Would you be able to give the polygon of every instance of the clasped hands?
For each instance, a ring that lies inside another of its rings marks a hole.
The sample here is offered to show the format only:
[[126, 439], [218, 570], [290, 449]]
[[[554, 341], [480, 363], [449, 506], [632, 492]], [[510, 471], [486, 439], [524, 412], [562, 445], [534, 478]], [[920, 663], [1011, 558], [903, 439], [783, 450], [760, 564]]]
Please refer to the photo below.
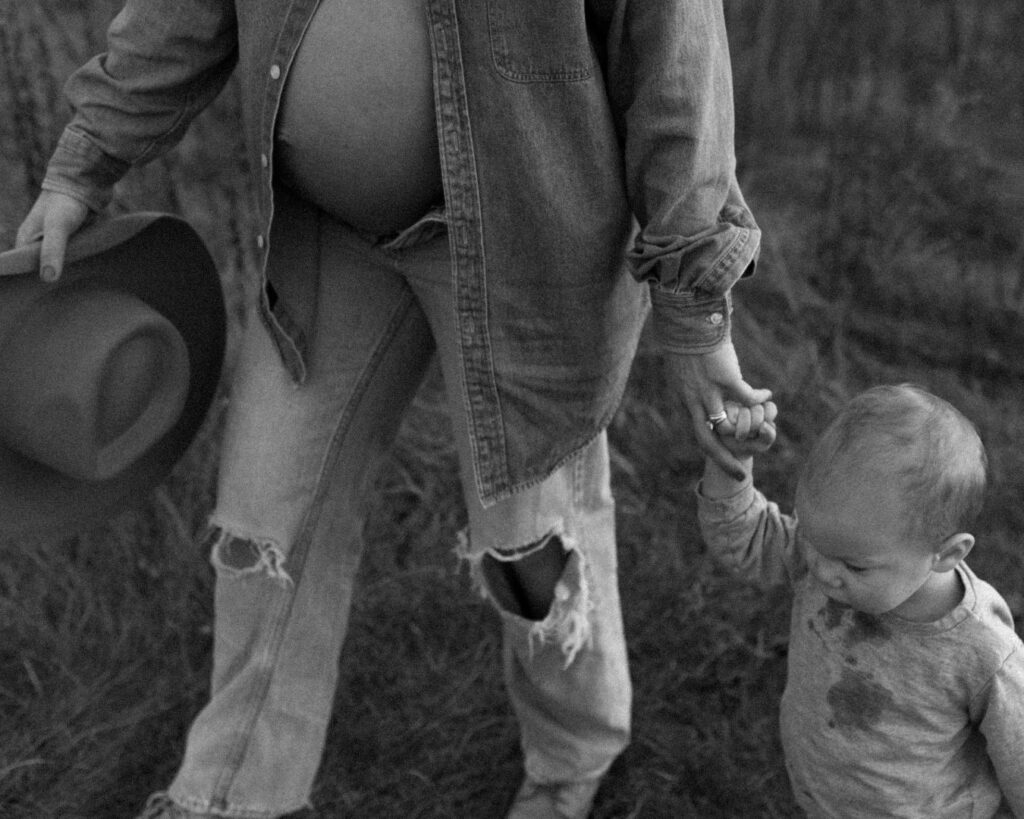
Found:
[[744, 380], [732, 340], [727, 339], [714, 349], [704, 353], [688, 354], [671, 353], [665, 356], [666, 373], [670, 384], [686, 406], [691, 417], [697, 442], [708, 458], [736, 480], [743, 480], [749, 467], [744, 460], [769, 448], [776, 438], [775, 421], [777, 410], [770, 390], [752, 387]]
[[753, 406], [746, 406], [726, 400], [722, 413], [726, 416], [720, 420], [708, 421], [708, 425], [725, 448], [737, 458], [743, 459], [766, 452], [774, 443], [777, 433], [775, 423], [777, 408], [773, 401], [769, 400]]

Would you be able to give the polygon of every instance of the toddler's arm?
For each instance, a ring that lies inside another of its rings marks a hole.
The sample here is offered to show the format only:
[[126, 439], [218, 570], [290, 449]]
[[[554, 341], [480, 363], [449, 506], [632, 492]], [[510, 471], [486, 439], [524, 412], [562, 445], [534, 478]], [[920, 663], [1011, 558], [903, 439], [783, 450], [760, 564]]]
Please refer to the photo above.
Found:
[[743, 469], [744, 475], [742, 479], [738, 479], [720, 467], [717, 462], [709, 458], [705, 462], [702, 490], [706, 496], [713, 499], [729, 497], [735, 493], [743, 483], [750, 479], [752, 472], [753, 456], [767, 452], [776, 439], [775, 420], [777, 416], [777, 407], [771, 400], [751, 407], [743, 406], [733, 402], [725, 402], [726, 419], [714, 425], [714, 430], [721, 442], [737, 459]]
[[745, 407], [726, 403], [727, 418], [715, 425], [715, 431], [726, 447], [736, 456], [744, 470], [743, 480], [736, 479], [711, 459], [706, 459], [704, 475], [697, 491], [699, 525], [712, 559], [740, 576], [769, 584], [785, 583], [796, 570], [799, 558], [795, 545], [795, 519], [781, 512], [776, 504], [768, 501], [753, 485], [752, 476], [753, 455], [767, 451], [776, 438], [775, 421], [777, 410], [772, 401], [755, 407]]

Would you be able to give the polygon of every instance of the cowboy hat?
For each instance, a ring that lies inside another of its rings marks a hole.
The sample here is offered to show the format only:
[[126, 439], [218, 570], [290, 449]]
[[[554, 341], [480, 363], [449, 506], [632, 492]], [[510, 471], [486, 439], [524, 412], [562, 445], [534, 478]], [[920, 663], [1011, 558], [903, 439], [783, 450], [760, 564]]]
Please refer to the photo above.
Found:
[[0, 253], [0, 537], [70, 534], [140, 501], [166, 476], [194, 439], [215, 395], [224, 355], [226, 323], [223, 293], [216, 269], [202, 240], [185, 220], [162, 213], [137, 213], [103, 219], [81, 230], [68, 243], [63, 274], [55, 284], [43, 284], [38, 275], [40, 243]]

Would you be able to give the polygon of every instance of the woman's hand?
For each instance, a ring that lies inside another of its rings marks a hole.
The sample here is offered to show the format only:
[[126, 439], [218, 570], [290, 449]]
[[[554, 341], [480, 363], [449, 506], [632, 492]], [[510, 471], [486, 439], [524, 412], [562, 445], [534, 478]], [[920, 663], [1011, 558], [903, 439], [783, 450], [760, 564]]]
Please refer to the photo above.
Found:
[[727, 340], [712, 352], [701, 354], [670, 354], [666, 356], [667, 373], [669, 381], [683, 400], [690, 414], [698, 444], [706, 455], [737, 480], [742, 480], [745, 474], [743, 466], [710, 425], [709, 418], [719, 416], [725, 409], [727, 400], [741, 407], [755, 407], [771, 400], [771, 390], [753, 388], [743, 379], [735, 350], [731, 340]]
[[15, 247], [20, 247], [42, 239], [39, 274], [42, 281], [53, 282], [59, 278], [63, 270], [67, 243], [71, 236], [86, 223], [90, 212], [86, 205], [68, 195], [51, 191], [42, 191], [19, 228], [16, 236]]

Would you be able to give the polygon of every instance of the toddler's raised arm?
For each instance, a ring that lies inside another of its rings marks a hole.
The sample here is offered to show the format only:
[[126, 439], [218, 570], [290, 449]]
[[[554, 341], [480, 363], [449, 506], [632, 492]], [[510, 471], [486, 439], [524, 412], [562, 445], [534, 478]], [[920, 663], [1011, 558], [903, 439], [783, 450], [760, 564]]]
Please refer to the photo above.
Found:
[[[777, 408], [773, 401], [749, 407], [732, 402], [725, 402], [725, 419], [708, 422], [726, 448], [737, 458], [744, 470], [747, 480], [751, 476], [753, 456], [766, 452], [775, 441]], [[705, 469], [702, 483], [704, 495], [711, 498], [727, 497], [735, 493], [740, 482], [710, 458], [705, 460]]]

